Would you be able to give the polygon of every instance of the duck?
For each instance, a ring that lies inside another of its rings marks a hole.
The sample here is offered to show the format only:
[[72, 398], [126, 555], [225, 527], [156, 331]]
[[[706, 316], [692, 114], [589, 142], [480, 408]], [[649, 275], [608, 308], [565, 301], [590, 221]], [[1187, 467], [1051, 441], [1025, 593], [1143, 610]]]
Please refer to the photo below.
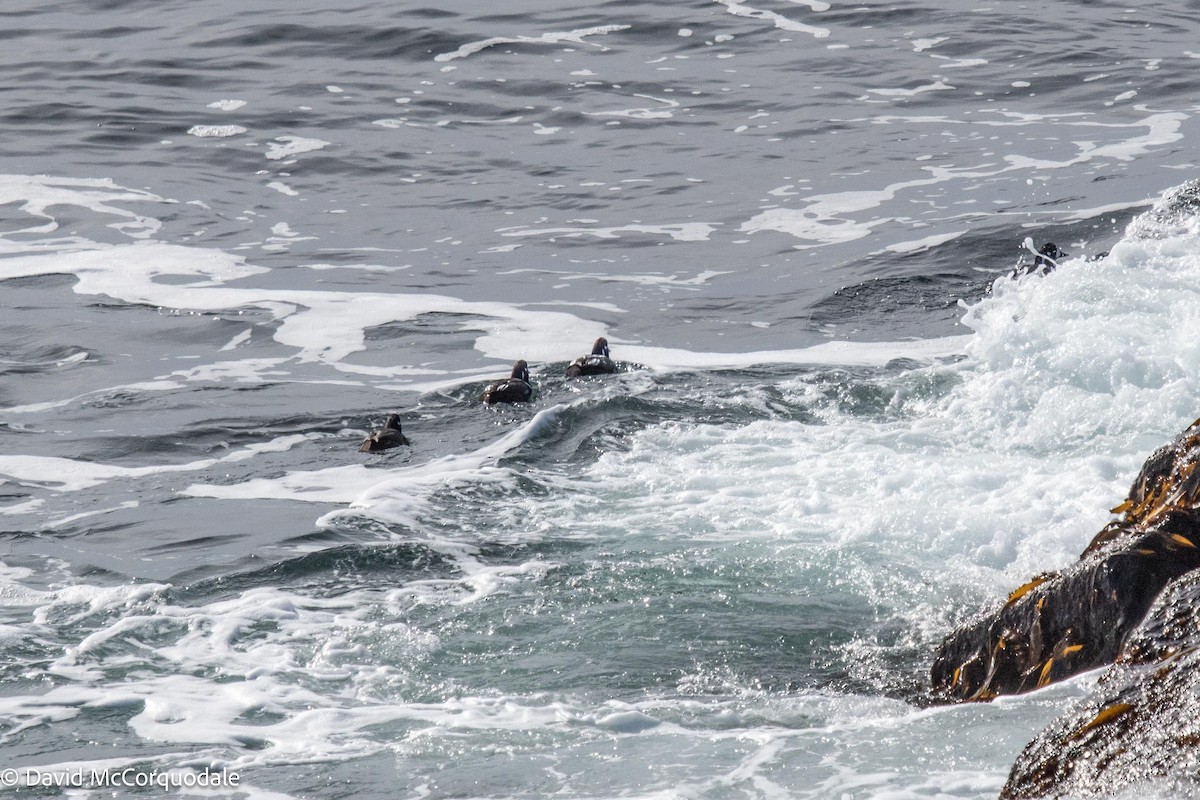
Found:
[[[1054, 270], [1058, 265], [1058, 261], [1070, 255], [1063, 251], [1053, 242], [1047, 242], [1037, 249], [1034, 261], [1030, 264], [1024, 263], [1018, 264], [1012, 275], [1013, 278], [1028, 274], [1045, 274]], [[1032, 250], [1032, 243], [1027, 239], [1026, 247]]]
[[1043, 271], [1050, 271], [1057, 267], [1059, 260], [1066, 257], [1068, 254], [1058, 248], [1056, 244], [1052, 242], [1048, 242], [1038, 249], [1038, 253], [1033, 263], [1033, 268], [1037, 270], [1043, 267], [1047, 268]]
[[566, 377], [576, 377], [587, 375], [611, 374], [616, 372], [616, 365], [610, 356], [608, 341], [605, 337], [600, 337], [595, 340], [590, 354], [576, 359], [566, 368]]
[[400, 446], [409, 446], [410, 442], [402, 432], [399, 415], [394, 413], [388, 416], [383, 427], [375, 430], [364, 439], [360, 448], [360, 452], [376, 452]]
[[520, 403], [527, 402], [531, 399], [533, 391], [530, 381], [528, 366], [526, 360], [519, 360], [513, 365], [511, 376], [507, 379], [496, 381], [488, 385], [483, 392], [482, 399], [485, 404], [490, 406], [496, 403]]

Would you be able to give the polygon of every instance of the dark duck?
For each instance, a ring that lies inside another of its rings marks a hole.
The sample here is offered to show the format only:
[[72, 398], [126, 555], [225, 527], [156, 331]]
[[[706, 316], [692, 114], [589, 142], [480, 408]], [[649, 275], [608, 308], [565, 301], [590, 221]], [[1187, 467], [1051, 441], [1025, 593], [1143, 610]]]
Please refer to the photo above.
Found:
[[383, 427], [374, 431], [364, 439], [360, 448], [360, 452], [376, 452], [400, 446], [407, 446], [411, 444], [406, 436], [402, 433], [399, 414], [391, 414], [387, 418]]
[[568, 366], [565, 373], [567, 377], [575, 377], [589, 375], [611, 374], [616, 372], [616, 365], [611, 358], [607, 338], [600, 337], [594, 343], [591, 353], [576, 359]]
[[483, 392], [482, 399], [485, 404], [490, 405], [497, 403], [520, 403], [527, 402], [531, 399], [533, 391], [530, 381], [528, 366], [526, 360], [519, 360], [513, 366], [511, 376], [507, 379], [489, 384]]
[[[1032, 264], [1020, 263], [1014, 271], [1013, 277], [1029, 274], [1045, 274], [1054, 270], [1058, 265], [1058, 261], [1070, 255], [1051, 242], [1047, 242], [1037, 250]], [[1032, 244], [1028, 242], [1027, 247], [1032, 248]]]

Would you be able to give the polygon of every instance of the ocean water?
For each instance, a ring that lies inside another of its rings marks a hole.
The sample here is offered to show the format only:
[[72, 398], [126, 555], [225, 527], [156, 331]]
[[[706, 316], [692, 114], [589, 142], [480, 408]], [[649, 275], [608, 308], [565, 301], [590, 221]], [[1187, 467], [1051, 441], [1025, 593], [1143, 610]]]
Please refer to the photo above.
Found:
[[[925, 695], [926, 671], [940, 638], [1035, 573], [1069, 564], [1108, 518], [1146, 456], [1200, 414], [1200, 222], [1149, 210], [1198, 174], [1200, 9], [1198, 4], [843, 4], [812, 0], [477, 4], [186, 3], [167, 0], [10, 1], [1, 10], [0, 192], [0, 769], [18, 769], [17, 795], [88, 797], [164, 794], [70, 779], [78, 771], [237, 775], [237, 787], [174, 787], [169, 794], [248, 798], [787, 798], [833, 800], [995, 797], [1017, 752], [1041, 727], [1094, 691], [1095, 675], [987, 705], [937, 706]], [[484, 409], [478, 392], [522, 357], [531, 364], [537, 396], [527, 407]], [[562, 370], [605, 334], [623, 371], [610, 378], [567, 381]], [[375, 455], [356, 451], [363, 435], [395, 410], [413, 447]], [[1053, 240], [1070, 254], [1049, 276], [1007, 277], [1029, 246]]]

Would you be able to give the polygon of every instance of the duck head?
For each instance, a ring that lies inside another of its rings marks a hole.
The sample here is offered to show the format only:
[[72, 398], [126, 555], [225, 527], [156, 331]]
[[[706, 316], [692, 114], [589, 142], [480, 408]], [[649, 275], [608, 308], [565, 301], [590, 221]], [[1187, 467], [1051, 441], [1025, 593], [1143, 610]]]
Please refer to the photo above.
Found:
[[1048, 242], [1038, 249], [1038, 255], [1035, 259], [1035, 267], [1047, 263], [1053, 266], [1057, 266], [1057, 261], [1065, 257], [1070, 254], [1063, 251], [1053, 242]]
[[524, 360], [519, 360], [514, 364], [510, 378], [519, 379], [527, 383], [530, 381], [530, 377], [527, 362]]
[[599, 337], [594, 343], [591, 353], [593, 355], [600, 355], [606, 357], [610, 357], [609, 345], [607, 339], [604, 337]]
[[399, 431], [401, 431], [400, 416], [393, 413], [388, 416], [384, 424], [384, 428]]

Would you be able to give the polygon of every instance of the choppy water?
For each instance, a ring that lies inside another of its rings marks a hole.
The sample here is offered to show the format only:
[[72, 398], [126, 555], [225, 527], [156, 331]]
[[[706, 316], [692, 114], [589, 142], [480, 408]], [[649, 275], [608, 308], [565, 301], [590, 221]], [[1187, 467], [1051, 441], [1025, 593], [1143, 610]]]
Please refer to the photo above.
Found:
[[[931, 650], [947, 631], [1035, 572], [1069, 563], [1108, 516], [1146, 455], [1198, 415], [1200, 240], [1190, 217], [1166, 229], [1139, 214], [1197, 172], [1198, 9], [1180, 5], [757, 2], [373, 6], [91, 1], [5, 4], [0, 188], [0, 768], [236, 771], [242, 784], [217, 796], [264, 798], [992, 798], [1025, 741], [1089, 690], [1091, 678], [983, 706], [929, 707], [922, 692]], [[517, 358], [530, 360], [538, 395], [528, 408], [485, 410], [476, 396]], [[1049, 277], [1007, 281], [1025, 239], [1056, 241], [1072, 255]], [[570, 381], [558, 376], [603, 333], [624, 369], [616, 378]], [[357, 453], [360, 437], [395, 409], [414, 446], [376, 456]], [[113, 795], [85, 785], [70, 796]]]

